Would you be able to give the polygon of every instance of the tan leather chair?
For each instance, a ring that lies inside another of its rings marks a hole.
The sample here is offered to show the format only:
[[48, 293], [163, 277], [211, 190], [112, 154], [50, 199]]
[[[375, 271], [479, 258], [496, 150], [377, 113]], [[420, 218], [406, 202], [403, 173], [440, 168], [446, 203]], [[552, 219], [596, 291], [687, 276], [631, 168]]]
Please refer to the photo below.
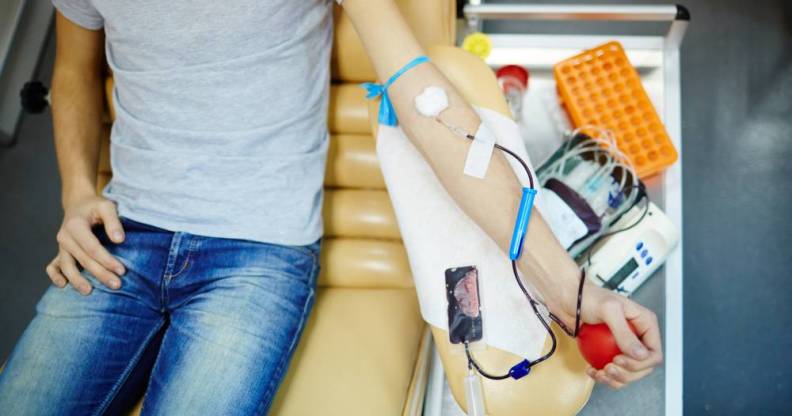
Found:
[[[375, 152], [376, 102], [366, 102], [358, 83], [375, 80], [374, 71], [350, 22], [337, 8], [332, 66], [333, 76], [328, 121], [331, 138], [325, 181], [326, 189], [324, 211], [325, 231], [319, 289], [314, 309], [286, 378], [273, 404], [272, 415], [421, 415], [429, 356], [429, 331], [420, 316], [406, 255]], [[586, 402], [592, 384], [583, 373], [585, 366], [574, 345], [558, 332], [561, 341], [555, 357], [533, 370], [531, 376], [519, 381], [484, 382], [484, 389], [488, 413], [492, 415], [543, 414], [573, 414]], [[492, 109], [508, 115], [508, 109], [491, 71], [480, 59], [452, 47], [455, 36], [455, 2], [451, 0], [396, 0], [402, 12], [432, 59], [472, 104]], [[447, 332], [432, 327], [431, 332], [440, 352], [453, 394], [464, 409], [465, 405], [462, 383], [467, 363], [457, 354], [450, 354]], [[521, 359], [502, 351], [491, 349], [478, 354], [478, 359], [491, 370], [506, 370]], [[99, 187], [104, 187], [111, 175], [106, 142], [100, 166]], [[107, 82], [108, 102], [113, 81], [110, 77]]]

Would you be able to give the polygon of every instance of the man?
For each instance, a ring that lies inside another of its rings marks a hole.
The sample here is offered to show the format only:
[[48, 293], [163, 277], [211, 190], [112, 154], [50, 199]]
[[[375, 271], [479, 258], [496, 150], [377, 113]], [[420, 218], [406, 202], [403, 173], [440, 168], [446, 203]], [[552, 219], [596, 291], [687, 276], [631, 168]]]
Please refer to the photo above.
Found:
[[[54, 284], [39, 302], [37, 314], [16, 347], [0, 380], [0, 407], [12, 414], [95, 414], [111, 412], [130, 399], [147, 356], [155, 352], [143, 406], [146, 414], [265, 414], [285, 373], [313, 301], [318, 267], [323, 172], [327, 146], [326, 119], [332, 25], [330, 0], [236, 0], [221, 2], [187, 0], [128, 2], [101, 0], [55, 0], [58, 44], [52, 91], [56, 147], [62, 179], [64, 222], [57, 236], [60, 251], [46, 270]], [[443, 117], [472, 132], [480, 120], [433, 64], [425, 63], [408, 70], [388, 89], [402, 126], [457, 202], [500, 245], [508, 248], [520, 187], [502, 155], [496, 155], [484, 180], [460, 174], [468, 146], [443, 127], [417, 114], [411, 103], [427, 85], [441, 86], [449, 95], [450, 106]], [[615, 388], [648, 374], [661, 360], [659, 328], [653, 313], [608, 291], [591, 286], [585, 290], [582, 314], [585, 323], [607, 322], [625, 353], [605, 370], [588, 373]], [[386, 79], [423, 52], [391, 0], [345, 0], [342, 6], [356, 28], [381, 79]], [[529, 249], [518, 265], [557, 316], [571, 323], [574, 319], [579, 271], [536, 212], [526, 238]], [[102, 71], [105, 57], [115, 77], [114, 103], [117, 115], [111, 135], [113, 178], [101, 196], [95, 194], [102, 111]], [[637, 336], [629, 329], [628, 320], [639, 331]]]

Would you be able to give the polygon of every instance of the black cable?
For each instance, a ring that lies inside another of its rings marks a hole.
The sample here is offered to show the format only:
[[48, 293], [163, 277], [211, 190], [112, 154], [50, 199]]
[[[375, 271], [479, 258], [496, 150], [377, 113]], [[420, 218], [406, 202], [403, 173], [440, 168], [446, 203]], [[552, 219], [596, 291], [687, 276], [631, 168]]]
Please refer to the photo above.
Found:
[[[553, 355], [557, 348], [557, 338], [549, 325], [542, 316], [538, 309], [538, 303], [530, 294], [520, 278], [517, 270], [516, 261], [512, 260], [512, 268], [516, 282], [531, 306], [538, 320], [544, 327], [551, 339], [551, 348], [547, 353], [535, 360], [526, 363], [525, 367], [529, 369], [548, 359]], [[575, 330], [572, 331], [557, 317], [550, 312], [550, 318], [555, 322], [571, 337], [576, 337], [579, 331], [581, 319], [581, 314], [582, 296], [585, 279], [585, 272], [581, 270], [581, 276], [578, 291], [576, 309]], [[468, 361], [468, 366], [474, 368], [484, 377], [493, 380], [502, 380], [513, 376], [511, 370], [507, 373], [503, 375], [493, 375], [483, 370], [473, 357], [470, 351], [468, 342], [464, 342], [465, 350]]]
[[581, 310], [583, 290], [586, 276], [585, 270], [581, 270], [581, 275], [578, 289], [576, 305], [576, 309], [575, 324], [574, 331], [570, 330], [563, 321], [551, 312], [549, 312], [550, 318], [554, 321], [571, 337], [575, 338], [578, 334], [580, 329], [581, 319]]
[[[642, 213], [637, 220], [628, 226], [617, 230], [613, 230], [603, 234], [598, 237], [598, 240], [601, 241], [605, 238], [612, 236], [619, 233], [627, 231], [635, 227], [642, 222], [648, 213], [649, 209], [649, 201], [645, 186], [642, 182], [638, 181], [638, 186], [630, 185], [624, 189], [637, 188], [639, 193], [638, 197], [638, 201], [645, 199], [645, 205]], [[587, 267], [591, 265], [591, 249], [588, 249], [586, 260]], [[603, 278], [596, 276], [599, 279], [604, 282]]]
[[529, 180], [529, 187], [533, 189], [535, 188], [534, 184], [534, 180], [529, 168], [526, 162], [515, 153], [512, 151], [496, 143], [494, 146], [500, 150], [508, 154], [517, 160], [522, 166], [526, 172]]
[[637, 188], [639, 193], [638, 198], [639, 201], [645, 198], [646, 202], [645, 207], [642, 214], [637, 221], [626, 227], [616, 230], [611, 231], [600, 236], [599, 238], [603, 238], [611, 236], [628, 230], [633, 228], [639, 224], [643, 220], [646, 215], [648, 211], [649, 205], [648, 197], [645, 186], [642, 182], [639, 181], [637, 186], [635, 185], [630, 185], [625, 188], [625, 190], [628, 189]]
[[[557, 340], [555, 335], [549, 325], [542, 316], [538, 309], [538, 303], [530, 294], [520, 278], [515, 260], [511, 260], [513, 275], [518, 285], [531, 306], [536, 316], [544, 327], [551, 339], [551, 347], [549, 351], [537, 359], [531, 362], [525, 361], [512, 368], [509, 372], [503, 375], [494, 375], [487, 372], [479, 365], [473, 357], [470, 351], [468, 342], [464, 343], [469, 368], [473, 368], [484, 377], [493, 380], [503, 380], [513, 376], [512, 372], [516, 367], [524, 365], [525, 374], [534, 366], [548, 359], [553, 355], [557, 348]], [[575, 327], [574, 331], [570, 330], [564, 322], [551, 312], [549, 314], [550, 318], [555, 322], [571, 337], [576, 337], [580, 329], [582, 296], [585, 279], [585, 271], [581, 271], [581, 276], [578, 291], [576, 307]], [[520, 163], [525, 171], [529, 181], [529, 187], [535, 190], [534, 178], [526, 162], [514, 152], [496, 143], [495, 147], [514, 158]], [[468, 134], [467, 138], [472, 140], [476, 138]]]
[[[557, 340], [554, 333], [541, 315], [537, 307], [537, 303], [530, 294], [520, 278], [517, 270], [516, 261], [512, 259], [512, 268], [515, 279], [523, 294], [525, 295], [535, 314], [546, 330], [551, 338], [552, 343], [551, 348], [546, 354], [535, 360], [530, 363], [530, 367], [547, 360], [554, 353], [557, 347]], [[553, 315], [551, 313], [551, 320]]]
[[[582, 271], [578, 291], [578, 295], [576, 311], [575, 330], [570, 330], [564, 322], [551, 312], [549, 314], [550, 318], [554, 321], [571, 337], [576, 337], [579, 330], [581, 315], [582, 292], [585, 279], [585, 271]], [[536, 310], [535, 306], [536, 302], [530, 295], [524, 286], [517, 272], [516, 262], [512, 259], [512, 268], [515, 279], [536, 313], [553, 338], [554, 344], [553, 351], [555, 348], [555, 339], [552, 332]], [[508, 154], [518, 161], [524, 169], [529, 180], [529, 184], [530, 188], [534, 189], [534, 178], [526, 162], [514, 152], [496, 143], [495, 147]], [[639, 182], [641, 191], [645, 191], [641, 182]], [[544, 361], [547, 357], [543, 357], [539, 362]], [[631, 227], [635, 227], [634, 223]]]
[[466, 341], [464, 344], [465, 352], [467, 356], [468, 362], [468, 368], [472, 367], [476, 369], [476, 371], [484, 377], [493, 380], [503, 380], [511, 377], [509, 373], [498, 376], [489, 374], [479, 366], [479, 365], [473, 358], [469, 349], [469, 343]]

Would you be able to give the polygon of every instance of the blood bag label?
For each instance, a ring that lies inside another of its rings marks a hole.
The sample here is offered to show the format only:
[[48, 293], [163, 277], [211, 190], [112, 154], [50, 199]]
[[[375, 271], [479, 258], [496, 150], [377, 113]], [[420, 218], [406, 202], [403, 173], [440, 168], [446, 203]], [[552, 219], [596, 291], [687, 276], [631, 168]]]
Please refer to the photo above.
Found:
[[574, 242], [587, 235], [588, 230], [585, 224], [575, 213], [556, 193], [546, 188], [541, 194], [542, 202], [544, 206], [542, 214], [555, 236], [564, 248], [568, 249]]

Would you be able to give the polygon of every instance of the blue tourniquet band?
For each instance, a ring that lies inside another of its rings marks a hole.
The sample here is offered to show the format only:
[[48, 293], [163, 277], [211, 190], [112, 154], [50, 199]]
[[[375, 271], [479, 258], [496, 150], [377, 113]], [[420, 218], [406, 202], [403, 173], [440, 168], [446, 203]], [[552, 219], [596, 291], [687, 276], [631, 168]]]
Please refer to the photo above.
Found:
[[367, 90], [366, 99], [374, 99], [381, 96], [381, 100], [379, 109], [378, 118], [379, 123], [395, 127], [398, 123], [395, 111], [387, 93], [387, 88], [392, 84], [403, 74], [412, 68], [422, 63], [430, 61], [427, 56], [419, 56], [408, 63], [391, 76], [384, 84], [371, 83], [367, 82], [360, 85]]

